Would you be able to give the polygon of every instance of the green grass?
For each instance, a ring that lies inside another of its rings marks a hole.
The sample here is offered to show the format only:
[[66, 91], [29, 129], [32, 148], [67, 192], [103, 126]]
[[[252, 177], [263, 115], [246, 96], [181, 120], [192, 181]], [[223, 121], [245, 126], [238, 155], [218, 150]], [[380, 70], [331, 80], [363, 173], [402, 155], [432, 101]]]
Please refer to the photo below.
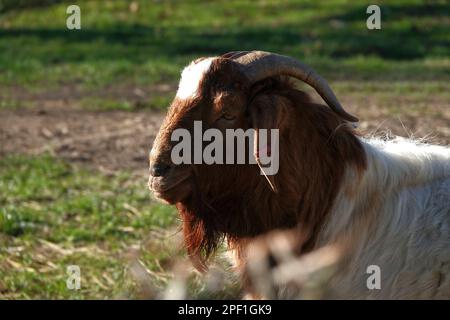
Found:
[[[123, 266], [117, 255], [128, 246], [138, 242], [152, 227], [165, 228], [172, 224], [175, 218], [173, 211], [160, 205], [151, 202], [144, 186], [134, 183], [125, 173], [115, 177], [106, 177], [87, 171], [74, 168], [49, 156], [44, 156], [39, 158], [9, 157], [0, 161], [0, 234], [2, 241], [0, 271], [1, 294], [7, 297], [22, 298], [95, 298], [112, 297], [121, 281]], [[84, 275], [86, 285], [79, 291], [71, 291], [66, 288], [66, 267], [72, 264], [79, 265]], [[93, 278], [98, 278], [101, 284], [107, 278], [111, 282], [102, 286], [93, 283]]]
[[[171, 234], [177, 233], [174, 227], [176, 216], [173, 208], [157, 203], [151, 199], [143, 181], [124, 172], [110, 178], [95, 172], [76, 168], [49, 156], [30, 158], [11, 156], [0, 160], [0, 267], [0, 298], [44, 298], [49, 299], [112, 298], [119, 297], [130, 298], [139, 297], [132, 275], [126, 273], [132, 261], [125, 256], [138, 248], [140, 261], [154, 276], [147, 280], [157, 288], [162, 289], [172, 277], [168, 270], [160, 270], [162, 264], [169, 269], [171, 259], [182, 254], [180, 247], [173, 245]], [[82, 286], [78, 291], [68, 290], [66, 286], [67, 275], [66, 270], [68, 265], [77, 265], [81, 268]], [[191, 292], [204, 293], [199, 279], [195, 279]]]
[[[174, 216], [163, 210], [157, 204], [155, 210], [151, 211], [149, 194], [145, 184], [132, 183], [132, 179], [127, 174], [123, 173], [111, 178], [94, 175], [87, 171], [74, 169], [67, 165], [48, 156], [35, 159], [17, 158], [9, 158], [1, 160], [1, 167], [0, 171], [2, 179], [0, 183], [2, 194], [0, 200], [2, 207], [1, 212], [2, 232], [12, 236], [45, 235], [47, 240], [57, 242], [65, 241], [73, 244], [96, 241], [111, 241], [117, 238], [132, 239], [128, 232], [120, 231], [117, 226], [141, 229], [147, 225], [162, 228], [168, 227], [174, 220]], [[137, 208], [138, 216], [132, 216], [126, 213], [126, 207]], [[50, 235], [44, 232], [49, 229], [53, 230]], [[139, 239], [140, 235], [136, 234], [135, 239]], [[146, 210], [141, 213], [139, 209]]]
[[[18, 10], [9, 9], [0, 14], [0, 85], [7, 89], [19, 86], [35, 92], [44, 92], [66, 86], [78, 85], [88, 92], [97, 92], [101, 98], [103, 88], [125, 83], [134, 86], [150, 87], [155, 84], [176, 84], [181, 67], [195, 57], [220, 54], [232, 50], [246, 50], [259, 49], [278, 52], [300, 58], [313, 66], [334, 84], [339, 80], [354, 81], [356, 87], [363, 80], [391, 82], [394, 87], [408, 82], [441, 81], [447, 90], [450, 77], [449, 59], [450, 53], [450, 20], [447, 13], [450, 9], [448, 2], [439, 1], [403, 0], [382, 4], [382, 30], [371, 31], [366, 28], [366, 9], [370, 1], [356, 1], [336, 0], [323, 2], [310, 0], [296, 1], [134, 1], [140, 5], [137, 11], [131, 12], [129, 1], [93, 1], [77, 1], [81, 8], [82, 31], [69, 31], [65, 26], [67, 2], [48, 1], [55, 4]], [[99, 105], [99, 109], [134, 109], [135, 100], [105, 97], [113, 102]], [[161, 98], [153, 102], [141, 101], [137, 105], [164, 108], [173, 96], [171, 91], [160, 94]], [[363, 85], [359, 90], [369, 93]], [[353, 90], [342, 93], [351, 95]], [[11, 102], [0, 105], [15, 105]]]

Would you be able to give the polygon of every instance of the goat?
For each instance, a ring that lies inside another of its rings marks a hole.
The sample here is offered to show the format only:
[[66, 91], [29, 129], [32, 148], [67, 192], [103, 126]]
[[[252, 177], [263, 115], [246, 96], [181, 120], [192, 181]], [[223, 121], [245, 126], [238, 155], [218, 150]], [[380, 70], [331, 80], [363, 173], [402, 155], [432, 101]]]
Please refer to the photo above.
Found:
[[[450, 148], [439, 146], [421, 145], [403, 139], [389, 142], [359, 137], [352, 124], [358, 119], [345, 111], [324, 79], [306, 65], [292, 58], [262, 51], [228, 53], [222, 56], [197, 59], [183, 70], [178, 90], [158, 133], [150, 153], [150, 168], [149, 187], [156, 197], [176, 206], [181, 217], [185, 246], [195, 266], [205, 271], [208, 258], [224, 239], [237, 258], [236, 267], [243, 275], [243, 283], [250, 284], [246, 266], [249, 258], [247, 248], [255, 238], [275, 230], [291, 230], [296, 235], [292, 248], [298, 257], [328, 245], [341, 247], [337, 270], [328, 282], [328, 298], [450, 298]], [[211, 164], [173, 165], [170, 155], [174, 145], [171, 136], [175, 129], [182, 128], [192, 131], [194, 121], [202, 121], [204, 128], [216, 128], [222, 131], [228, 128], [279, 129], [279, 171], [267, 183], [256, 164], [232, 165]], [[329, 106], [315, 104], [307, 94], [295, 88], [289, 77], [296, 78], [312, 86]], [[366, 285], [368, 265], [378, 265], [381, 271], [381, 289], [369, 290]], [[286, 298], [281, 288], [274, 297]]]

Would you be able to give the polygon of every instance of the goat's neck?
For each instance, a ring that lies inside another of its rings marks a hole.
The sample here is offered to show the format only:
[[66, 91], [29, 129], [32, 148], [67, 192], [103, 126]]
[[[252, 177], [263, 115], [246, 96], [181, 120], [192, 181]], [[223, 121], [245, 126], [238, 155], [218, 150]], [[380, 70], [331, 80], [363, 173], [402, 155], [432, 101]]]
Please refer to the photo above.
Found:
[[362, 141], [368, 158], [369, 164], [363, 183], [372, 185], [369, 188], [381, 190], [390, 191], [400, 188], [412, 187], [430, 182], [450, 176], [450, 149], [445, 147], [421, 144], [401, 137], [391, 141], [371, 140]]
[[401, 138], [390, 141], [385, 141], [373, 139], [369, 140], [361, 139], [367, 159], [367, 167], [362, 176], [350, 165], [346, 170], [342, 185], [319, 242], [323, 244], [335, 240], [345, 234], [352, 238], [352, 242], [362, 234], [368, 233], [370, 229], [375, 227], [380, 219], [388, 220], [392, 218], [392, 212], [384, 209], [386, 198], [391, 194], [399, 194], [404, 191], [425, 186], [439, 180], [450, 177], [450, 148], [422, 144]]
[[[299, 112], [297, 121], [299, 125], [289, 132], [290, 136], [281, 139], [288, 142], [283, 146], [286, 150], [280, 150], [280, 154], [287, 153], [291, 154], [281, 158], [279, 180], [283, 182], [282, 191], [282, 197], [292, 196], [291, 199], [281, 199], [281, 203], [296, 203], [295, 210], [297, 225], [304, 232], [310, 232], [310, 237], [300, 251], [309, 251], [316, 241], [317, 235], [328, 217], [345, 180], [346, 168], [352, 168], [356, 178], [360, 180], [366, 167], [366, 154], [360, 140], [356, 137], [351, 128], [340, 120], [328, 109], [315, 106]], [[347, 189], [348, 195], [355, 194], [355, 190]]]

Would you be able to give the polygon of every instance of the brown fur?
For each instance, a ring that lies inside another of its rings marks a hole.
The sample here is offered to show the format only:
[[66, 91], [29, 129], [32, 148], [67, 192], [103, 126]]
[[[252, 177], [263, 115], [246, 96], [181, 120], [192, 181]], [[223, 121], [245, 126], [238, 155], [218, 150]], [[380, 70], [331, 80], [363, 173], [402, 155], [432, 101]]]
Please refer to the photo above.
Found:
[[250, 101], [246, 111], [247, 117], [254, 109], [258, 112], [270, 112], [274, 120], [274, 128], [280, 128], [280, 170], [274, 177], [278, 192], [274, 194], [256, 165], [193, 165], [193, 191], [189, 197], [176, 204], [182, 219], [186, 249], [192, 257], [200, 258], [200, 266], [217, 247], [221, 240], [226, 238], [232, 247], [240, 251], [246, 240], [276, 229], [287, 229], [298, 228], [304, 239], [298, 247], [299, 252], [307, 252], [314, 247], [317, 235], [331, 209], [341, 184], [345, 168], [350, 165], [362, 171], [366, 166], [365, 154], [361, 145], [351, 128], [332, 111], [327, 107], [312, 103], [306, 94], [295, 89], [292, 84], [280, 78], [273, 78], [255, 85], [251, 89]]

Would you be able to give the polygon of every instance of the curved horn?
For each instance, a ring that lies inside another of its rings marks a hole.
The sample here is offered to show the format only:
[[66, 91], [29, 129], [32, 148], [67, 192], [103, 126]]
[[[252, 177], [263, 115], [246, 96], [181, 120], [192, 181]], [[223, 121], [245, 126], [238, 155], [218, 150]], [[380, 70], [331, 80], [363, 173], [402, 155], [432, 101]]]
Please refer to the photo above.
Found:
[[341, 105], [326, 81], [310, 67], [290, 57], [262, 51], [252, 51], [246, 54], [239, 52], [232, 52], [229, 56], [244, 67], [243, 71], [252, 83], [262, 80], [266, 78], [278, 75], [286, 75], [294, 77], [308, 84], [313, 87], [329, 106], [332, 110], [344, 119], [353, 122], [358, 122], [357, 118], [347, 113]]
[[230, 51], [232, 52], [228, 52], [220, 56], [222, 58], [224, 58], [236, 60], [236, 59], [248, 54], [249, 53], [252, 51]]

